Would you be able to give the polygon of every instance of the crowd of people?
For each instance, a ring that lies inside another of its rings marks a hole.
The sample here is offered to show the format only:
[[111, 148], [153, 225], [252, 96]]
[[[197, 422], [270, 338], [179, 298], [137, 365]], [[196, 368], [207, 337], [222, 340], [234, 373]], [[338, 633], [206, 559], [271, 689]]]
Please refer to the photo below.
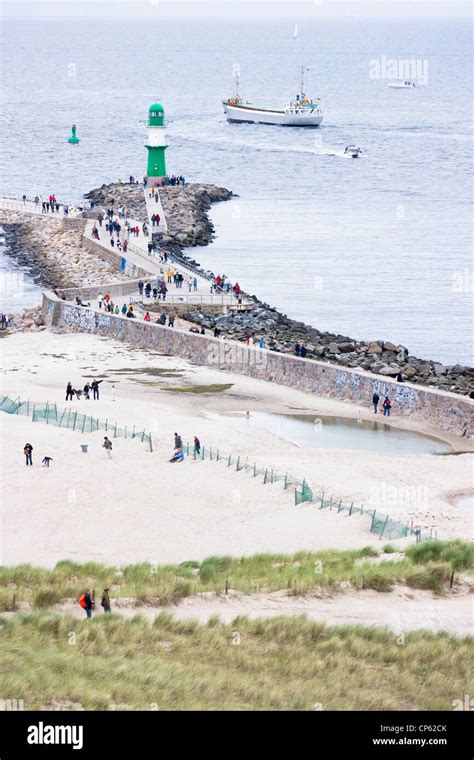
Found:
[[[122, 206], [117, 212], [112, 208], [107, 209], [105, 213], [100, 212], [97, 217], [98, 226], [94, 224], [92, 230], [92, 237], [96, 240], [101, 240], [100, 229], [105, 228], [105, 234], [110, 235], [110, 244], [112, 248], [116, 248], [120, 251], [126, 253], [128, 248], [128, 241], [131, 236], [139, 237], [140, 231], [145, 237], [149, 237], [149, 228], [146, 222], [142, 223], [141, 227], [135, 224], [130, 225], [130, 212]], [[148, 247], [150, 254], [150, 246], [154, 249], [155, 247], [152, 242]]]
[[[55, 213], [59, 213], [61, 208], [64, 215], [67, 216], [69, 213], [69, 208], [68, 204], [64, 204], [59, 202], [54, 194], [50, 194], [47, 199], [40, 195], [35, 196], [34, 201], [35, 206], [39, 206], [41, 203], [41, 210], [42, 214]], [[28, 201], [27, 196], [23, 193], [22, 200], [24, 204]]]

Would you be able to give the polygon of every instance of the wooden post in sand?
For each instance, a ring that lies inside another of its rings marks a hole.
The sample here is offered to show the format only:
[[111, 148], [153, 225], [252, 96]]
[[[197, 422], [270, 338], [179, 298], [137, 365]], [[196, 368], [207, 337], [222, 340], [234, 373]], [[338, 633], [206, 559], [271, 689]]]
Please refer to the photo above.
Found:
[[380, 534], [380, 541], [382, 537], [389, 518], [388, 514], [387, 516], [384, 523], [382, 530]]

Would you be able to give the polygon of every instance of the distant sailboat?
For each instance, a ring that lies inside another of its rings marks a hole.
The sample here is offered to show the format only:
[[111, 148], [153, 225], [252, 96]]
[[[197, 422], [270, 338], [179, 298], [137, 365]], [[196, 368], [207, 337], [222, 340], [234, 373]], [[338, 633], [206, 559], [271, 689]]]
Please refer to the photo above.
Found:
[[298, 25], [296, 22], [294, 30], [294, 38], [296, 39], [298, 35]]

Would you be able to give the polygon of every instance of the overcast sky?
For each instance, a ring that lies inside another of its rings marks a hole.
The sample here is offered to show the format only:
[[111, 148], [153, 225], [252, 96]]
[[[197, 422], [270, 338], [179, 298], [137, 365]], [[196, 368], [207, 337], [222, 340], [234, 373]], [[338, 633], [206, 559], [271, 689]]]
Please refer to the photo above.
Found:
[[207, 17], [242, 18], [255, 17], [318, 18], [354, 16], [359, 17], [396, 17], [401, 18], [470, 16], [472, 12], [471, 2], [464, 0], [294, 0], [220, 0], [216, 2], [204, 2], [200, 0], [124, 0], [4, 0], [2, 7], [2, 16], [53, 16], [112, 17], [116, 16], [139, 17], [162, 17], [198, 18]]

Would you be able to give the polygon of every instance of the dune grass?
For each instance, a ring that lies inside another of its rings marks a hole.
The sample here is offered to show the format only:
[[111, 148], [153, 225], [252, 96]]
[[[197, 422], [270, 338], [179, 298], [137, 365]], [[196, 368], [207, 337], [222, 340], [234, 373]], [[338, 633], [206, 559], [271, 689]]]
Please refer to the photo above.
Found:
[[194, 621], [178, 622], [165, 612], [157, 616], [152, 624], [139, 616], [127, 620], [113, 614], [88, 621], [41, 611], [0, 619], [1, 695], [24, 700], [26, 710], [82, 708], [89, 710], [181, 710], [186, 709], [251, 710], [451, 710], [453, 700], [472, 692], [469, 676], [473, 650], [472, 638], [455, 638], [446, 633], [412, 632], [400, 637], [386, 630], [353, 626], [326, 628], [323, 624], [300, 617], [251, 620], [237, 617], [229, 626], [212, 617], [205, 626]]
[[[345, 551], [328, 550], [317, 552], [300, 551], [292, 555], [261, 554], [240, 558], [221, 556], [208, 557], [202, 562], [190, 561], [177, 565], [156, 565], [148, 563], [116, 567], [89, 562], [81, 564], [62, 560], [52, 570], [36, 567], [26, 564], [0, 568], [0, 610], [16, 610], [22, 602], [37, 608], [45, 608], [68, 599], [78, 599], [86, 587], [93, 588], [98, 595], [106, 585], [110, 586], [112, 598], [127, 597], [133, 599], [137, 605], [144, 604], [163, 606], [174, 603], [187, 596], [207, 591], [223, 593], [227, 583], [228, 588], [245, 593], [263, 593], [282, 590], [293, 596], [305, 595], [321, 589], [330, 593], [337, 593], [350, 585], [357, 589], [370, 588], [383, 592], [390, 591], [396, 583], [404, 583], [414, 588], [429, 589], [441, 594], [447, 588], [453, 568], [466, 574], [472, 566], [472, 546], [458, 541], [443, 542], [433, 541], [410, 547], [402, 559], [374, 561], [379, 555], [376, 549], [368, 547], [359, 550]], [[380, 547], [381, 557], [386, 556]]]

